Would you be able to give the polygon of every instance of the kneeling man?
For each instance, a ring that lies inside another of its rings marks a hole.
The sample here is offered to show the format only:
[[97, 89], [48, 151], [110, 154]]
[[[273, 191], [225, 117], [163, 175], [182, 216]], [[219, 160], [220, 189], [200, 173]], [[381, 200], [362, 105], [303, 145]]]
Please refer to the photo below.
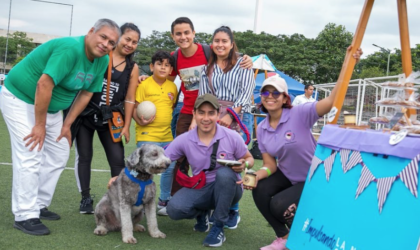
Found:
[[[212, 228], [203, 243], [204, 246], [219, 247], [226, 240], [223, 229], [228, 219], [229, 208], [234, 204], [238, 202], [242, 196], [243, 189], [241, 185], [237, 184], [241, 179], [240, 173], [246, 168], [250, 168], [254, 165], [254, 160], [243, 141], [242, 137], [235, 131], [229, 129], [218, 125], [217, 123], [219, 116], [219, 104], [217, 98], [210, 94], [205, 94], [197, 98], [194, 107], [193, 114], [197, 127], [177, 137], [166, 149], [165, 154], [173, 161], [186, 157], [191, 167], [193, 175], [197, 175], [205, 169], [206, 185], [199, 189], [188, 188], [184, 187], [177, 192], [168, 203], [167, 212], [170, 218], [175, 220], [196, 218], [197, 222], [194, 227], [194, 231], [207, 232], [210, 228], [208, 218], [210, 209], [214, 209], [214, 216], [215, 220]], [[230, 167], [226, 167], [216, 163], [216, 159], [231, 160], [237, 160], [243, 164]], [[213, 170], [208, 170], [213, 163], [214, 167]]]

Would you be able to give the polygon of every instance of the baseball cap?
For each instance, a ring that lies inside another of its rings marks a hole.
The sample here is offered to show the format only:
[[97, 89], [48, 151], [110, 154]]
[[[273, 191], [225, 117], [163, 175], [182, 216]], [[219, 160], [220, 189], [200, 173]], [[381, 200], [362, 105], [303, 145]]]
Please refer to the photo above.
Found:
[[202, 104], [206, 103], [206, 102], [210, 104], [216, 109], [218, 110], [220, 107], [218, 100], [214, 95], [210, 94], [203, 94], [205, 95], [198, 96], [195, 102], [194, 107], [195, 109], [199, 108]]
[[265, 86], [273, 86], [277, 91], [286, 93], [287, 95], [288, 93], [288, 89], [286, 81], [277, 74], [275, 75], [270, 77], [264, 80], [263, 84], [262, 84], [260, 92], [261, 91], [262, 91]]

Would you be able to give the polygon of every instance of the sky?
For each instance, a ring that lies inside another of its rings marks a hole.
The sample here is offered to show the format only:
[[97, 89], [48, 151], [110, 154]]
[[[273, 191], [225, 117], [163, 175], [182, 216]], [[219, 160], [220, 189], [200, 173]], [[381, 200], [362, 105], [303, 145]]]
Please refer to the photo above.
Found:
[[[181, 16], [187, 16], [193, 21], [196, 31], [210, 33], [222, 25], [229, 25], [232, 30], [239, 31], [254, 30], [256, 0], [213, 0], [209, 1], [191, 0], [162, 0], [158, 1], [146, 0], [46, 0], [70, 5], [61, 5], [30, 0], [12, 0], [10, 20], [10, 30], [15, 30], [61, 36], [69, 36], [71, 27], [71, 36], [85, 35], [99, 18], [109, 18], [121, 25], [126, 22], [134, 22], [140, 29], [144, 38], [150, 35], [153, 30], [162, 31], [169, 31], [172, 21]], [[259, 26], [259, 30], [274, 35], [291, 35], [296, 33], [301, 34], [308, 38], [315, 38], [329, 22], [342, 25], [351, 33], [355, 32], [365, 0], [260, 0], [261, 12]], [[400, 44], [397, 7], [397, 0], [377, 0], [374, 4], [362, 43], [364, 57], [380, 50], [371, 44], [376, 44], [387, 49], [400, 48]], [[406, 0], [410, 35], [410, 48], [420, 43], [420, 0]], [[7, 29], [8, 25], [10, 0], [0, 0], [0, 29]]]

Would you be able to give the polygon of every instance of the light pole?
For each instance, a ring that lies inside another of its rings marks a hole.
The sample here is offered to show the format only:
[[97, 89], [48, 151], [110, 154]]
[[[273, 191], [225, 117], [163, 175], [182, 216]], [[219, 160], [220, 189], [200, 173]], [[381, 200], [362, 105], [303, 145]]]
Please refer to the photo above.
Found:
[[9, 32], [10, 26], [11, 12], [12, 0], [10, 0], [9, 13], [8, 21], [8, 25], [6, 37], [6, 43], [5, 56], [3, 68], [3, 73], [6, 74], [6, 66], [7, 60], [8, 46]]
[[386, 73], [387, 77], [389, 75], [389, 71], [390, 59], [391, 50], [387, 49], [384, 48], [375, 44], [371, 44], [374, 46], [380, 48], [381, 51], [384, 52], [388, 53], [388, 57], [387, 68], [387, 75]]
[[262, 9], [262, 0], [256, 0], [256, 5], [254, 21], [254, 28], [253, 32], [256, 34], [260, 34], [260, 30], [259, 26], [260, 20]]
[[38, 0], [30, 0], [32, 1], [41, 2], [54, 4], [63, 5], [70, 6], [71, 8], [71, 14], [70, 25], [70, 29], [69, 36], [71, 36], [72, 24], [73, 9], [73, 5], [72, 4], [68, 4], [55, 2], [48, 1]]

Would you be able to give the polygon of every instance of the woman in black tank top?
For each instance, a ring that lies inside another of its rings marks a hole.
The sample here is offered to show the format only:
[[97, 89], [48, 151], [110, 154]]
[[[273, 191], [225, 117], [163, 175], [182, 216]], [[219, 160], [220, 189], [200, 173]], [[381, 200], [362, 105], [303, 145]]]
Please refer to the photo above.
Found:
[[[109, 130], [107, 122], [102, 119], [101, 106], [106, 105], [107, 75], [105, 71], [102, 92], [94, 94], [86, 109], [79, 118], [82, 118], [81, 124], [75, 137], [76, 158], [75, 161], [75, 172], [78, 188], [82, 195], [82, 199], [80, 205], [79, 213], [94, 213], [93, 201], [90, 195], [91, 164], [93, 155], [93, 140], [94, 132], [96, 131], [106, 153], [107, 159], [111, 169], [111, 177], [117, 176], [125, 166], [124, 159], [124, 148], [122, 142], [113, 143]], [[111, 109], [116, 111], [120, 111], [125, 114], [124, 121], [124, 127], [120, 136], [125, 138], [127, 144], [130, 139], [130, 134], [129, 130], [135, 103], [135, 92], [137, 87], [139, 71], [137, 64], [133, 60], [133, 56], [138, 44], [140, 37], [140, 31], [137, 26], [131, 23], [125, 23], [121, 28], [121, 37], [116, 47], [113, 52], [112, 67], [112, 74], [110, 84], [110, 92], [109, 96]]]

